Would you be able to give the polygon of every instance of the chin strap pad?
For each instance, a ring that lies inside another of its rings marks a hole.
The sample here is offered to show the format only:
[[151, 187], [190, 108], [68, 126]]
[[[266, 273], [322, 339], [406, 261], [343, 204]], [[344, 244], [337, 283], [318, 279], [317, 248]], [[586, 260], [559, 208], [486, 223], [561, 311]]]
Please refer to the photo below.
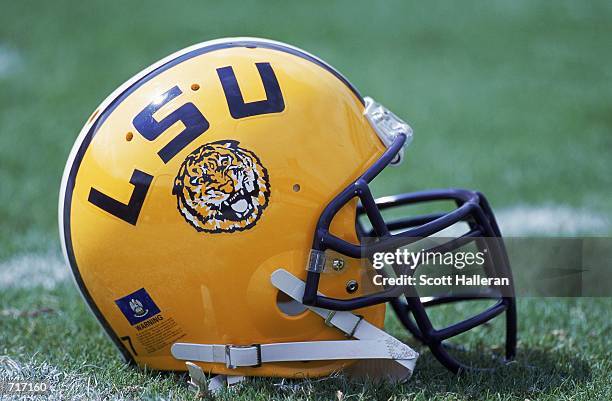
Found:
[[[196, 361], [210, 363], [222, 363], [231, 369], [242, 367], [257, 367], [263, 363], [303, 361], [346, 360], [358, 360], [363, 374], [363, 366], [376, 366], [366, 370], [366, 374], [374, 378], [385, 377], [394, 381], [404, 381], [410, 378], [418, 357], [418, 353], [394, 337], [363, 319], [362, 317], [346, 311], [335, 311], [305, 305], [309, 310], [322, 317], [327, 325], [337, 328], [352, 340], [292, 342], [246, 345], [176, 343], [171, 346], [172, 355], [179, 360]], [[201, 368], [191, 362], [187, 362], [192, 386], [214, 392], [219, 388], [243, 380], [242, 376], [217, 375], [208, 382]], [[304, 282], [282, 268], [272, 274], [271, 280], [273, 285], [301, 304], [305, 286]], [[377, 360], [375, 364], [363, 362]]]

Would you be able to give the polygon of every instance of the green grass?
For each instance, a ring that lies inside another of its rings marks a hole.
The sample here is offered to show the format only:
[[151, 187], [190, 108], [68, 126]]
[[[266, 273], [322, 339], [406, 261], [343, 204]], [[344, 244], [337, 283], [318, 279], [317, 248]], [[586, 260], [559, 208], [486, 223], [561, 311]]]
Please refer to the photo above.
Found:
[[[580, 2], [432, 2], [427, 5], [404, 2], [244, 2], [234, 6], [213, 2], [174, 3], [170, 2], [45, 2], [0, 0], [0, 262], [20, 254], [58, 252], [56, 208], [60, 176], [68, 151], [84, 121], [104, 97], [134, 73], [171, 52], [194, 43], [223, 36], [260, 36], [286, 41], [319, 55], [343, 71], [364, 94], [370, 95], [410, 122], [415, 130], [415, 140], [403, 167], [384, 173], [376, 183], [377, 194], [447, 186], [472, 187], [485, 191], [496, 208], [524, 205], [564, 205], [612, 217], [612, 50], [612, 5], [606, 1]], [[334, 399], [339, 389], [347, 399], [571, 399], [575, 400], [612, 399], [609, 356], [610, 299], [523, 299], [519, 304], [521, 330], [518, 362], [489, 375], [450, 376], [425, 352], [413, 379], [404, 386], [351, 383], [342, 377], [316, 382], [278, 386], [280, 380], [255, 380], [220, 398], [235, 399]], [[123, 367], [69, 282], [52, 289], [0, 288], [0, 353], [32, 368], [27, 371], [57, 378], [69, 399], [89, 384], [92, 392], [82, 398], [188, 398], [184, 377], [137, 371]], [[52, 312], [31, 316], [31, 312], [48, 306]]]

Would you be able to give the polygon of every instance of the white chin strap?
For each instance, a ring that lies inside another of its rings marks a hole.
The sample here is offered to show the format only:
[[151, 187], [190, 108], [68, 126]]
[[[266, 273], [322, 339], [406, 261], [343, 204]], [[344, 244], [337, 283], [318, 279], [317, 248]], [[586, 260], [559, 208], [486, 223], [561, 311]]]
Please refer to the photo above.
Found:
[[[231, 369], [242, 367], [257, 367], [264, 363], [306, 361], [347, 360], [360, 360], [353, 371], [373, 377], [384, 377], [396, 381], [405, 381], [410, 377], [419, 354], [402, 342], [355, 314], [345, 311], [336, 311], [304, 305], [311, 311], [322, 317], [327, 325], [338, 329], [353, 340], [293, 342], [247, 345], [175, 343], [171, 349], [172, 355], [180, 360], [214, 363], [222, 363]], [[242, 380], [243, 376], [217, 375], [208, 382], [201, 368], [192, 363], [186, 362], [191, 378], [191, 385], [201, 390], [215, 391]], [[271, 280], [274, 286], [301, 304], [305, 286], [304, 282], [282, 268], [272, 273]]]

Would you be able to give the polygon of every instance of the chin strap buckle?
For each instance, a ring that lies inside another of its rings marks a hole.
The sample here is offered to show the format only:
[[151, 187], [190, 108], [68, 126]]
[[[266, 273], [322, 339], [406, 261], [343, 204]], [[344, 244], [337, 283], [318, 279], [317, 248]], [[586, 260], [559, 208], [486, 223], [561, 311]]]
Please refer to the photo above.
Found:
[[[343, 331], [346, 337], [350, 338], [354, 337], [355, 332], [356, 332], [359, 325], [364, 318], [362, 315], [358, 315], [354, 314], [356, 318], [351, 321], [350, 324], [352, 327], [351, 329], [349, 325], [346, 330], [342, 329], [339, 330]], [[335, 323], [334, 318], [336, 315], [337, 311], [333, 310], [329, 310], [326, 317], [324, 317], [324, 324], [330, 327], [334, 327], [339, 328], [337, 324]]]
[[356, 331], [357, 331], [359, 324], [363, 321], [364, 317], [361, 315], [354, 315], [357, 316], [359, 318], [356, 322], [351, 331], [346, 333], [345, 335], [350, 338], [354, 337]]
[[225, 362], [227, 368], [232, 369], [243, 366], [256, 367], [260, 367], [262, 362], [261, 351], [261, 344], [254, 344], [245, 346], [239, 345], [225, 345]]

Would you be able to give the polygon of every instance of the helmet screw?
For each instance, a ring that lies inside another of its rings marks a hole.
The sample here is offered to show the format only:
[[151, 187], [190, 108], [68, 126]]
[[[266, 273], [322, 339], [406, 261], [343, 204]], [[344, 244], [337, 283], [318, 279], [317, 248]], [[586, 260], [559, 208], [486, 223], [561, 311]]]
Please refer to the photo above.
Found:
[[352, 293], [356, 292], [359, 286], [356, 280], [349, 280], [346, 285], [346, 290], [347, 292], [352, 294]]
[[345, 263], [343, 259], [337, 258], [338, 259], [334, 259], [332, 263], [332, 266], [335, 271], [340, 271], [344, 269]]

